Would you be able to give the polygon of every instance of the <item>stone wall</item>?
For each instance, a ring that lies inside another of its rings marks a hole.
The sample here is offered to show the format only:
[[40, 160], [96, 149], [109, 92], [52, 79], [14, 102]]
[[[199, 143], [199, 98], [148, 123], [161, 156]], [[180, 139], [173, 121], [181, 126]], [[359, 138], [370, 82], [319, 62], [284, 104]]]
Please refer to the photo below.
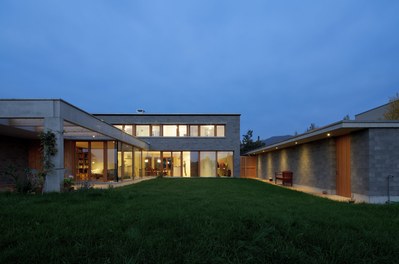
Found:
[[387, 128], [385, 129], [369, 129], [369, 145], [370, 149], [369, 162], [370, 166], [369, 173], [369, 196], [387, 196], [388, 190], [388, 176], [392, 175], [390, 182], [390, 196], [399, 196], [399, 130]]
[[335, 145], [334, 139], [326, 139], [296, 146], [294, 147], [274, 151], [258, 156], [260, 166], [258, 172], [258, 177], [265, 179], [274, 178], [274, 172], [279, 171], [288, 170], [293, 172], [293, 183], [299, 185], [335, 192], [336, 187], [336, 168]]
[[369, 130], [363, 130], [358, 132], [352, 133], [351, 138], [351, 192], [356, 194], [369, 195], [369, 159], [370, 155], [369, 140]]

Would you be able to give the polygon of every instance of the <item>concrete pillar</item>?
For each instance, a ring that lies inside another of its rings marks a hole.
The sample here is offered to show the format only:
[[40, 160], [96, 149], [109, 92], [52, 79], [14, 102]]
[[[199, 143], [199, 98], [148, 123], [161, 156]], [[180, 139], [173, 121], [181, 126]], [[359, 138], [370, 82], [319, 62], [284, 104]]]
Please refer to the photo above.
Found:
[[64, 172], [64, 145], [63, 128], [64, 130], [63, 123], [63, 119], [58, 117], [46, 117], [44, 120], [44, 131], [51, 131], [55, 134], [56, 138], [56, 145], [57, 151], [56, 156], [52, 157], [52, 161], [54, 165], [54, 169], [46, 176], [46, 181], [44, 187], [44, 192], [60, 192], [63, 184]]

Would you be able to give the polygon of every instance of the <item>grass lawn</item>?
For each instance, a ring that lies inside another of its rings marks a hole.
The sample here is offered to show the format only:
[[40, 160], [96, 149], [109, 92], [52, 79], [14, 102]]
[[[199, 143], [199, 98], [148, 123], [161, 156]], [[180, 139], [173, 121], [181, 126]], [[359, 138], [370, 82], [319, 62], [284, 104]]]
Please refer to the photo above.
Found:
[[117, 189], [80, 191], [61, 194], [27, 195], [4, 193], [0, 195], [0, 263], [194, 263], [399, 263], [399, 205], [373, 205], [340, 203], [281, 188], [257, 181], [245, 179], [156, 179]]

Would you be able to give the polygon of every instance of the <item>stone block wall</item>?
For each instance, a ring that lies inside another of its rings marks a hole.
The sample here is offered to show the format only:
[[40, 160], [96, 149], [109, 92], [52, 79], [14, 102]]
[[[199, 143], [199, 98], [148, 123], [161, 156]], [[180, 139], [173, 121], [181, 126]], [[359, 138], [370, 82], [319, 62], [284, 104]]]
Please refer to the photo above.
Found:
[[369, 195], [369, 159], [370, 155], [369, 140], [369, 130], [362, 130], [351, 134], [351, 192], [356, 194]]
[[369, 146], [370, 150], [369, 159], [369, 196], [387, 196], [388, 190], [388, 176], [391, 175], [394, 177], [390, 177], [390, 196], [399, 196], [399, 130], [397, 129], [387, 128], [383, 129], [369, 129]]
[[258, 171], [258, 177], [265, 179], [274, 178], [274, 173], [278, 171], [288, 170], [293, 172], [293, 183], [296, 184], [331, 191], [335, 191], [336, 187], [336, 170], [335, 143], [334, 139], [329, 138], [329, 139], [317, 141], [280, 150], [269, 152], [259, 156], [260, 169]]

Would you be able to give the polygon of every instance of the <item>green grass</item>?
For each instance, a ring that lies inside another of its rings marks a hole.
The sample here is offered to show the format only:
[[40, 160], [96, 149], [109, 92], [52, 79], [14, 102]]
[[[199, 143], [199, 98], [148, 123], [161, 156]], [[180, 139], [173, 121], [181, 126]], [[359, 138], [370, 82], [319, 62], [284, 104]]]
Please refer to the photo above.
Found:
[[195, 263], [399, 263], [399, 205], [375, 205], [339, 203], [266, 184], [258, 181], [242, 179], [157, 179], [117, 189], [81, 191], [72, 193], [37, 195], [0, 194], [0, 263]]

